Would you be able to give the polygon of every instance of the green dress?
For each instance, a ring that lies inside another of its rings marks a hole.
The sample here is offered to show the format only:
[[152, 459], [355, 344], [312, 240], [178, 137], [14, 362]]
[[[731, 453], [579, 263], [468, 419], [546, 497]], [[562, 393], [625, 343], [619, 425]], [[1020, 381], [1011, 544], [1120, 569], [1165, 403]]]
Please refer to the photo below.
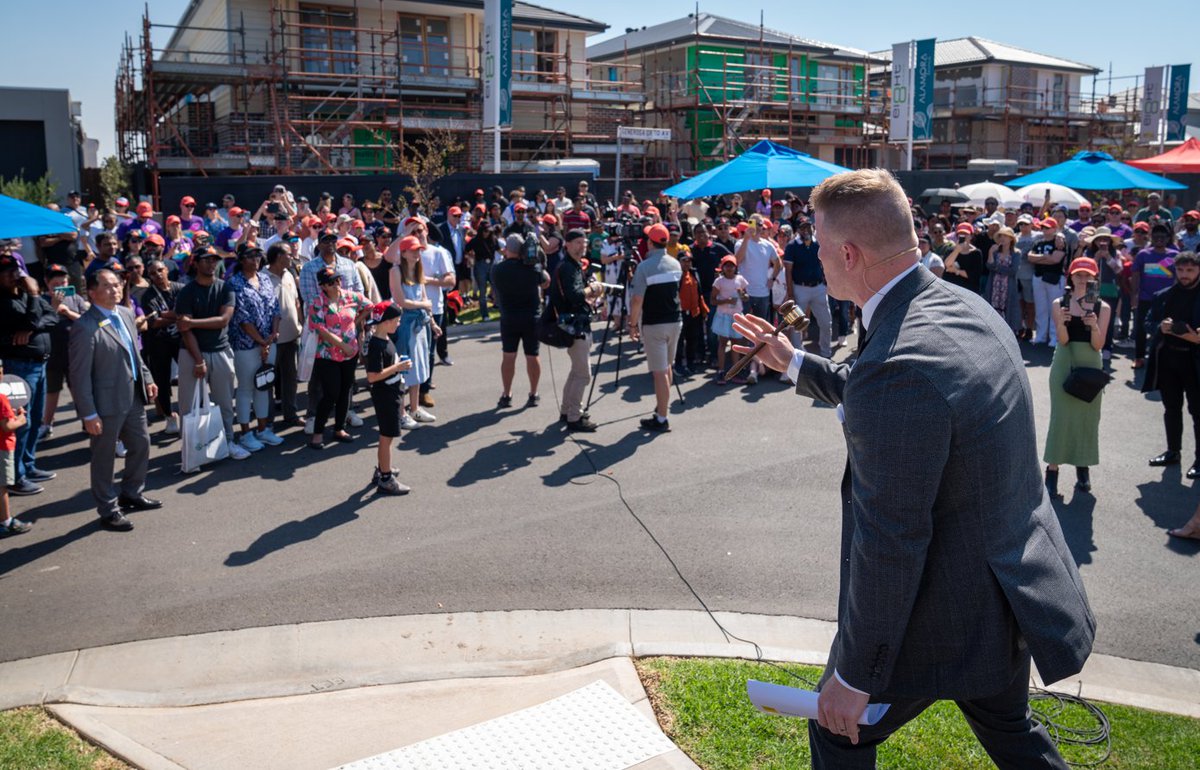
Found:
[[[1078, 467], [1091, 467], [1099, 464], [1099, 427], [1102, 393], [1089, 403], [1070, 395], [1063, 390], [1062, 385], [1074, 367], [1103, 368], [1102, 353], [1092, 347], [1090, 330], [1079, 317], [1071, 316], [1067, 321], [1068, 342], [1060, 341], [1053, 356], [1049, 377], [1050, 397], [1050, 420], [1043, 459], [1049, 465], [1072, 465]], [[1099, 316], [1101, 307], [1098, 302], [1095, 313]]]

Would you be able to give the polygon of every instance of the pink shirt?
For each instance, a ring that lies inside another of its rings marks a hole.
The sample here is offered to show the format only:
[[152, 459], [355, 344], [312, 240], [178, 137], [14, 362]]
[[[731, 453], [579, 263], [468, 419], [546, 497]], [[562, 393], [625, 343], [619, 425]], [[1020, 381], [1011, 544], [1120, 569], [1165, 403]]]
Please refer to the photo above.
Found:
[[737, 302], [730, 304], [717, 304], [716, 312], [730, 315], [742, 312], [743, 304], [738, 291], [745, 291], [749, 285], [746, 278], [739, 274], [732, 279], [727, 278], [721, 275], [714, 280], [713, 287], [716, 292], [718, 300], [725, 300], [736, 297]]
[[358, 341], [355, 323], [357, 314], [371, 304], [365, 296], [357, 292], [343, 290], [337, 304], [332, 304], [323, 291], [310, 307], [308, 318], [310, 326], [317, 328], [323, 328], [351, 346], [352, 354], [346, 354], [339, 348], [318, 337], [317, 357], [340, 362], [353, 358], [358, 352]]

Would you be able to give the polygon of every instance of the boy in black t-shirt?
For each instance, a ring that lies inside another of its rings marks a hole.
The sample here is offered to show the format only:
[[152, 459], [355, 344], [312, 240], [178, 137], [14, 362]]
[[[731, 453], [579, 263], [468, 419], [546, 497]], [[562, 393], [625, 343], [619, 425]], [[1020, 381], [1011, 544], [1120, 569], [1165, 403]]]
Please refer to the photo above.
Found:
[[391, 444], [400, 434], [401, 393], [404, 386], [402, 372], [411, 368], [412, 364], [408, 357], [399, 358], [392, 339], [400, 323], [401, 309], [391, 300], [374, 305], [367, 325], [373, 328], [373, 333], [367, 344], [366, 357], [366, 372], [380, 435], [376, 466], [372, 481], [381, 493], [397, 495], [407, 494], [411, 489], [394, 478], [396, 471], [391, 465]]

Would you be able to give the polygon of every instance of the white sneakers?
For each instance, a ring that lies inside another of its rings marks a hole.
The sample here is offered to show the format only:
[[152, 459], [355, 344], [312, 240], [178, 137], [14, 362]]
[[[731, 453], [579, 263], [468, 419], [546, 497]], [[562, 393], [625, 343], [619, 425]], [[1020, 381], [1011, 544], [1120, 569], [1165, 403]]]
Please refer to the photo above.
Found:
[[164, 432], [169, 435], [176, 435], [180, 433], [180, 426], [178, 418], [175, 414], [173, 414], [166, 418], [166, 424]]
[[437, 418], [423, 407], [418, 407], [413, 414], [413, 418], [420, 423], [431, 423], [435, 422]]
[[355, 410], [349, 409], [347, 416], [347, 423], [352, 427], [357, 428], [362, 426], [363, 422], [362, 418], [358, 416]]
[[230, 458], [237, 460], [243, 460], [251, 456], [250, 451], [245, 448], [238, 442], [231, 442], [229, 445], [229, 450]]
[[407, 412], [402, 412], [400, 422], [401, 428], [405, 430], [413, 430], [419, 427], [419, 423], [413, 419], [413, 417]]

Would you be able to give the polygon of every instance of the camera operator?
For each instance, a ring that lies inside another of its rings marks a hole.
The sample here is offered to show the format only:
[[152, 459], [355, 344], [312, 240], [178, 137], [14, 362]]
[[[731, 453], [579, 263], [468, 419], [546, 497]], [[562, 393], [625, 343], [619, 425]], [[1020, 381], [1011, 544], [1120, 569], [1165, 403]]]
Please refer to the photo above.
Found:
[[594, 432], [597, 426], [583, 410], [583, 396], [590, 379], [588, 358], [591, 340], [592, 301], [604, 295], [604, 288], [601, 284], [587, 281], [581, 268], [586, 253], [588, 240], [584, 230], [572, 229], [565, 234], [565, 257], [558, 267], [548, 295], [558, 314], [560, 324], [569, 321], [576, 329], [575, 340], [567, 350], [571, 361], [571, 369], [564, 386], [561, 419], [571, 432]]
[[682, 271], [680, 263], [664, 251], [670, 234], [663, 224], [655, 224], [646, 227], [644, 231], [649, 243], [649, 250], [645, 258], [637, 267], [632, 284], [629, 288], [630, 301], [628, 325], [630, 337], [635, 341], [642, 340], [648, 367], [653, 378], [656, 400], [656, 409], [653, 415], [640, 421], [642, 429], [658, 432], [670, 431], [667, 415], [671, 382], [672, 366], [682, 326], [679, 293]]
[[503, 357], [501, 366], [502, 394], [498, 402], [498, 408], [509, 408], [512, 403], [511, 393], [518, 347], [523, 349], [530, 386], [526, 407], [536, 407], [540, 401], [538, 390], [540, 375], [539, 342], [537, 335], [537, 321], [540, 304], [539, 290], [549, 287], [550, 279], [539, 261], [529, 258], [525, 237], [515, 233], [507, 236], [504, 247], [504, 259], [492, 266], [491, 281], [500, 315], [500, 332]]
[[[1200, 332], [1200, 261], [1195, 252], [1181, 252], [1174, 259], [1175, 283], [1154, 297], [1150, 313], [1155, 331], [1150, 347], [1150, 356], [1142, 392], [1160, 391], [1164, 410], [1164, 420], [1168, 450], [1148, 462], [1151, 467], [1179, 465], [1182, 445], [1183, 420], [1182, 411], [1185, 395], [1193, 425], [1193, 433], [1200, 448]], [[1200, 475], [1200, 463], [1194, 463], [1186, 475], [1190, 480]]]

